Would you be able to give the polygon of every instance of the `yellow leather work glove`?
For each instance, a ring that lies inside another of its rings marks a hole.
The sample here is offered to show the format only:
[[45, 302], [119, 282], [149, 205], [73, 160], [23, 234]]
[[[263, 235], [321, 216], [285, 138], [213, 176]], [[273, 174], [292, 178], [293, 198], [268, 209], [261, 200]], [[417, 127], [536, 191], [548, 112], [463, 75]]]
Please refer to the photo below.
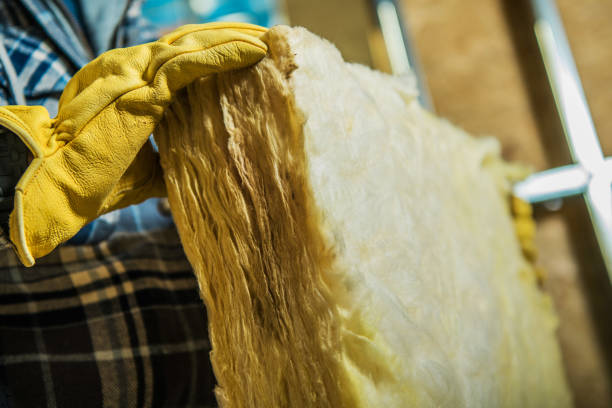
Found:
[[25, 266], [32, 266], [36, 259], [49, 253], [59, 244], [68, 240], [90, 221], [109, 211], [142, 201], [148, 198], [166, 194], [157, 156], [147, 141], [176, 91], [203, 76], [253, 65], [265, 55], [267, 47], [259, 38], [267, 31], [262, 27], [238, 23], [214, 23], [184, 26], [152, 43], [106, 52], [78, 71], [67, 85], [60, 99], [57, 118], [51, 119], [43, 106], [0, 106], [0, 124], [18, 135], [35, 157], [15, 188], [14, 208], [9, 218], [9, 236]]

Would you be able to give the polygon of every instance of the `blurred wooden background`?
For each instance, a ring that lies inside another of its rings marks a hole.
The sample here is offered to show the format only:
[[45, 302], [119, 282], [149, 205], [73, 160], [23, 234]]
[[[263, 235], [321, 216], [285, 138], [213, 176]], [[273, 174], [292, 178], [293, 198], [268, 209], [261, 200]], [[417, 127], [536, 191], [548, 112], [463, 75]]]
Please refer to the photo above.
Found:
[[[437, 113], [476, 135], [494, 135], [502, 141], [504, 158], [530, 164], [536, 171], [569, 163], [569, 155], [532, 29], [532, 18], [527, 0], [399, 0], [415, 44]], [[549, 273], [545, 286], [554, 299], [560, 318], [559, 336], [568, 378], [577, 407], [612, 407], [612, 289], [605, 270], [582, 198], [564, 200], [562, 207], [554, 212], [537, 206], [539, 263]], [[609, 157], [612, 153], [612, 0], [557, 0], [604, 152]], [[370, 2], [366, 0], [284, 0], [291, 25], [302, 25], [337, 44], [347, 60], [363, 63], [384, 70], [388, 69], [381, 37], [375, 26]]]

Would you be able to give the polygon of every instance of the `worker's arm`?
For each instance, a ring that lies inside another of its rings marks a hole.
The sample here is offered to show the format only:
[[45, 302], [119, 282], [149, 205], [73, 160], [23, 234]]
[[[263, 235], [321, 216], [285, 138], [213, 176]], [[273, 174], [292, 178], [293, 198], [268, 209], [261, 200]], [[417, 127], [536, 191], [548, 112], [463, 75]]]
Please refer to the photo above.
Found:
[[150, 197], [165, 195], [165, 189], [156, 153], [145, 143], [159, 121], [175, 92], [201, 77], [254, 64], [265, 55], [267, 47], [260, 39], [266, 29], [251, 25], [236, 23], [215, 23], [184, 26], [152, 43], [106, 52], [76, 73], [61, 95], [57, 118], [51, 119], [45, 108], [38, 106], [0, 106], [0, 124], [14, 133], [26, 144], [34, 158], [16, 186], [14, 204], [9, 223], [9, 234], [22, 262], [30, 267], [37, 258], [43, 256], [78, 232], [81, 227], [105, 212], [139, 202]]

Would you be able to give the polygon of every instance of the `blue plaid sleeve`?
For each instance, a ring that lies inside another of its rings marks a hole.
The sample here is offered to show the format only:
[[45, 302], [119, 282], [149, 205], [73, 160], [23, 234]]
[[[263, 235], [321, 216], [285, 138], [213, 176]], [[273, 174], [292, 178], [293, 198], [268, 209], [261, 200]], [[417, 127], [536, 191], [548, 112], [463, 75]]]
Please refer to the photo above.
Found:
[[[42, 105], [47, 109], [52, 117], [57, 114], [57, 108], [60, 95], [73, 73], [73, 69], [63, 56], [56, 52], [48, 42], [40, 39], [40, 33], [34, 28], [22, 29], [0, 25], [3, 43], [23, 93], [24, 98], [28, 105]], [[8, 80], [4, 66], [0, 70], [0, 87], [4, 92], [5, 100], [4, 104], [15, 104], [14, 92]]]

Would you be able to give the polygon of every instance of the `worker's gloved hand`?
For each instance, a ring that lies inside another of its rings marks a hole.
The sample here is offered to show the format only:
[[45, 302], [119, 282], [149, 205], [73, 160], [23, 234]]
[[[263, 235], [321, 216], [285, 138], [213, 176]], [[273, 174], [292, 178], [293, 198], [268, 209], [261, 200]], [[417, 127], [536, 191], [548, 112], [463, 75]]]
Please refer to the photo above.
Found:
[[32, 152], [34, 158], [16, 186], [14, 208], [9, 221], [9, 234], [22, 262], [30, 267], [35, 259], [45, 255], [77, 233], [88, 222], [109, 211], [142, 201], [150, 197], [165, 195], [165, 187], [156, 154], [147, 141], [175, 92], [202, 76], [252, 65], [265, 55], [268, 47], [259, 39], [267, 30], [258, 26], [236, 23], [215, 23], [184, 26], [152, 43], [106, 52], [80, 70], [67, 85], [60, 99], [58, 115], [52, 120], [44, 107], [10, 106], [0, 107], [0, 124], [17, 134]]

